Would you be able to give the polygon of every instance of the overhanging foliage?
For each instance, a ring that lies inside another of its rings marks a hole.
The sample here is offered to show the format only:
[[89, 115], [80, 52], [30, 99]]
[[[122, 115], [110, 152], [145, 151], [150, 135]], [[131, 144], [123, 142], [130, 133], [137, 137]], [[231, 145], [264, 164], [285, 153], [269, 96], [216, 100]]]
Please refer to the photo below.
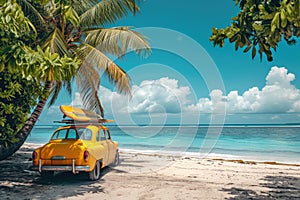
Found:
[[296, 38], [300, 36], [300, 0], [236, 0], [236, 5], [239, 5], [241, 10], [236, 17], [232, 18], [231, 26], [221, 29], [213, 28], [210, 39], [216, 47], [216, 45], [223, 47], [226, 39], [228, 39], [230, 43], [235, 43], [235, 50], [242, 48], [245, 53], [251, 50], [252, 58], [253, 60], [258, 52], [261, 61], [264, 53], [266, 55], [268, 61], [273, 61], [273, 53], [276, 49], [279, 42], [283, 39], [290, 45], [296, 44]]

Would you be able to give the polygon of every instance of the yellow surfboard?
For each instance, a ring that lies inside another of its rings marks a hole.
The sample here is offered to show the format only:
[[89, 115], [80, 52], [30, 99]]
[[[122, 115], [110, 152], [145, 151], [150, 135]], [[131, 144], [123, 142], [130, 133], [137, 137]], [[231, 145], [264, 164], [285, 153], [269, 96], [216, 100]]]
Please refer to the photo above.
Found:
[[96, 121], [100, 123], [113, 122], [113, 120], [103, 119], [102, 120], [101, 116], [94, 112], [88, 110], [66, 105], [61, 105], [60, 108], [61, 112], [66, 116], [75, 121], [82, 122], [87, 122]]

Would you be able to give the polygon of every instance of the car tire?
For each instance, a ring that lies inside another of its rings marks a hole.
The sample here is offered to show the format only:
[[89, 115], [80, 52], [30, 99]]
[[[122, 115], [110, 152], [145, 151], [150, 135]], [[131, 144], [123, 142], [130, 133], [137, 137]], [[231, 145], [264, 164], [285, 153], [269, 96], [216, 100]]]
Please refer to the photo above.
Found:
[[117, 151], [116, 154], [114, 162], [113, 161], [112, 166], [118, 166], [120, 162], [119, 155], [119, 151]]
[[93, 181], [98, 180], [100, 178], [101, 166], [100, 162], [98, 161], [96, 161], [94, 169], [90, 172], [89, 173], [89, 179]]
[[42, 171], [41, 173], [41, 177], [46, 178], [52, 178], [54, 175], [54, 171]]

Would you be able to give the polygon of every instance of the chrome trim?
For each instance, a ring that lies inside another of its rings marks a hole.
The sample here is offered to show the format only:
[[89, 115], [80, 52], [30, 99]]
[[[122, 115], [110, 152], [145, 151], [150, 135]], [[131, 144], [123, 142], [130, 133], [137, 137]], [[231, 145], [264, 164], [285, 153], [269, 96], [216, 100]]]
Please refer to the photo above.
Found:
[[[75, 171], [75, 173], [79, 171], [90, 171], [90, 166], [75, 166], [73, 169], [73, 166], [43, 166], [42, 165], [40, 173], [42, 171], [72, 171], [74, 173]], [[40, 171], [39, 170], [37, 167], [33, 167], [32, 170], [36, 170]]]
[[42, 170], [41, 159], [39, 159], [39, 164], [38, 171], [41, 173]]
[[76, 173], [75, 168], [75, 161], [76, 160], [72, 159], [72, 171], [74, 175]]
[[42, 166], [42, 161], [43, 160], [39, 159], [38, 164], [38, 166], [34, 166], [33, 165], [32, 170], [36, 170], [40, 172], [41, 173], [43, 171], [72, 171], [72, 173], [76, 174], [76, 172], [81, 171], [91, 171], [90, 166], [86, 165], [87, 166], [76, 166], [75, 163], [75, 159], [72, 159], [72, 165], [63, 166], [59, 166], [51, 165]]

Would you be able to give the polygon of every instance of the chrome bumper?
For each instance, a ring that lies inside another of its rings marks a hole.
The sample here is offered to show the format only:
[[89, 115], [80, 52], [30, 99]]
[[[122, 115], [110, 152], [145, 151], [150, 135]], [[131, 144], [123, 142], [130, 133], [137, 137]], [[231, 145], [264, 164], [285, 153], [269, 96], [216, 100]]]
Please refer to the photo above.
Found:
[[40, 158], [38, 167], [35, 166], [31, 169], [39, 171], [41, 173], [43, 171], [71, 171], [75, 174], [79, 171], [90, 171], [90, 166], [77, 166], [75, 165], [75, 161], [76, 160], [72, 159], [72, 165], [70, 166], [42, 166], [42, 162]]

